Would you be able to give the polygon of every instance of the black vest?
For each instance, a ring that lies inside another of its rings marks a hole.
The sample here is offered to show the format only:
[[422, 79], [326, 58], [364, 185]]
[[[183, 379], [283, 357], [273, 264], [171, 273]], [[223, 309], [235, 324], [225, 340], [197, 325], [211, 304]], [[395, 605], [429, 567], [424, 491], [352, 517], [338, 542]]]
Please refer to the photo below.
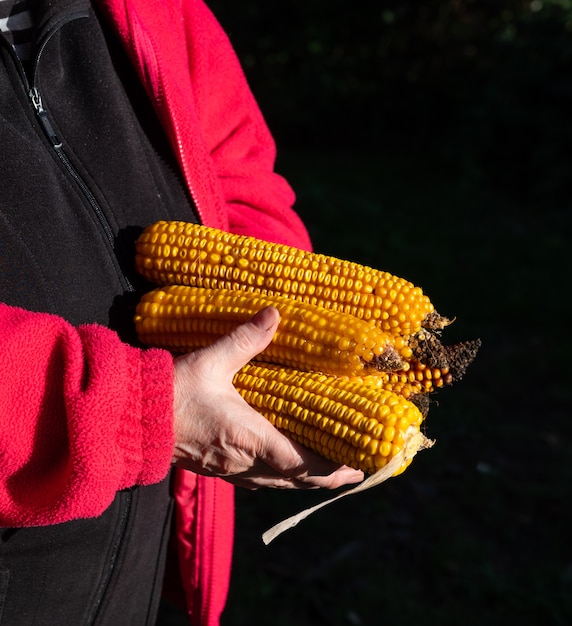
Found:
[[197, 220], [176, 163], [148, 99], [119, 43], [87, 0], [60, 0], [36, 3], [35, 14], [37, 27], [35, 61], [26, 73], [6, 40], [0, 44], [0, 301], [33, 310], [55, 313], [75, 324], [96, 322], [115, 328], [126, 339], [132, 339], [131, 309], [141, 290], [148, 288], [134, 272], [134, 239], [144, 226], [162, 218]]

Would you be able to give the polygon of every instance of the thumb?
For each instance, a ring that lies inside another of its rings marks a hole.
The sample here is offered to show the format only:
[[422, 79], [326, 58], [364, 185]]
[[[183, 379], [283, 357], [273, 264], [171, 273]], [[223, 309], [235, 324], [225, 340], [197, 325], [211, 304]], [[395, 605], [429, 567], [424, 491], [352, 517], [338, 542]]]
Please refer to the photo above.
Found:
[[273, 307], [266, 307], [258, 312], [251, 320], [240, 325], [227, 335], [223, 337], [214, 344], [219, 353], [224, 366], [234, 374], [249, 361], [266, 348], [271, 342], [277, 329], [280, 319], [280, 315], [277, 309]]

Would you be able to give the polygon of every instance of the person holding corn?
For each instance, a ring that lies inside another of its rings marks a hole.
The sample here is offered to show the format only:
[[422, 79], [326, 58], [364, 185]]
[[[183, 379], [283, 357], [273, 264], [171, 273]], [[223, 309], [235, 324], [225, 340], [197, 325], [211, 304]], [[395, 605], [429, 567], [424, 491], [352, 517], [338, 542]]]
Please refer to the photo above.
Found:
[[0, 183], [0, 371], [0, 613], [3, 624], [156, 624], [161, 591], [185, 608], [193, 625], [218, 625], [227, 598], [233, 539], [233, 487], [332, 488], [362, 480], [361, 472], [331, 463], [291, 442], [242, 400], [232, 385], [233, 374], [268, 345], [278, 325], [278, 311], [269, 307], [208, 348], [175, 359], [164, 349], [143, 349], [135, 339], [132, 322], [133, 304], [146, 285], [133, 268], [133, 242], [144, 226], [159, 219], [180, 219], [310, 249], [307, 230], [293, 210], [294, 195], [286, 182], [274, 172], [274, 144], [225, 33], [202, 0], [0, 0]]

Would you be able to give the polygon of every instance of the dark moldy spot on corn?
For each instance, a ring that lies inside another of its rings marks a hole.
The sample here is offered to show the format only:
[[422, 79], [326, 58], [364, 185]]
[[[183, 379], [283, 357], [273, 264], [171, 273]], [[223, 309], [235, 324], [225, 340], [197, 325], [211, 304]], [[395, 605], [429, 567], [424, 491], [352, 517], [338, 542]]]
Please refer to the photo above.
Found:
[[433, 368], [444, 368], [448, 366], [448, 355], [445, 347], [437, 335], [429, 330], [423, 329], [409, 338], [408, 344], [412, 351], [412, 357], [427, 366]]
[[481, 345], [480, 339], [463, 342], [451, 345], [444, 345], [436, 334], [428, 330], [424, 329], [409, 338], [409, 346], [412, 351], [412, 360], [434, 370], [440, 370], [444, 374], [448, 374], [450, 379], [447, 384], [460, 380], [468, 367], [475, 358]]
[[451, 374], [454, 382], [460, 381], [464, 375], [468, 367], [474, 360], [482, 343], [480, 339], [462, 342], [452, 345], [446, 347], [447, 357]]
[[410, 396], [409, 399], [420, 411], [424, 419], [426, 419], [428, 414], [431, 401], [430, 396], [425, 393], [417, 393]]
[[372, 360], [364, 362], [365, 367], [373, 370], [390, 372], [391, 371], [395, 371], [403, 368], [404, 362], [401, 356], [395, 349], [388, 347], [379, 355], [375, 355]]
[[443, 330], [446, 327], [454, 322], [454, 319], [450, 319], [440, 315], [436, 310], [434, 310], [427, 314], [422, 323], [422, 327], [430, 330], [437, 331]]

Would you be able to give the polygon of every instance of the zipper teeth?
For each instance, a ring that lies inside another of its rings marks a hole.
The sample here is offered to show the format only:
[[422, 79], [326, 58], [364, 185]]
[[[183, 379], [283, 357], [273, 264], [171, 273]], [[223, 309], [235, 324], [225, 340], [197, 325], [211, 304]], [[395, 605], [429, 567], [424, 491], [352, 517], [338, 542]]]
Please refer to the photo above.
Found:
[[[30, 91], [30, 98], [44, 132], [48, 138], [52, 147], [69, 175], [74, 181], [89, 204], [98, 221], [111, 248], [115, 250], [115, 236], [111, 226], [96, 198], [87, 184], [69, 159], [60, 141], [56, 136], [42, 103], [40, 93], [35, 85]], [[125, 272], [121, 271], [121, 276], [125, 284], [125, 287], [128, 292], [134, 292], [135, 289]]]
[[[61, 144], [55, 146], [52, 141], [53, 146], [66, 169], [78, 185], [96, 214], [107, 238], [113, 246], [114, 242], [114, 237], [113, 232], [95, 197], [87, 185], [77, 171], [63, 150]], [[38, 65], [44, 51], [48, 43], [52, 37], [61, 27], [79, 17], [85, 16], [85, 12], [75, 12], [61, 18], [55, 22], [43, 38], [39, 46], [34, 60], [32, 72], [32, 92], [38, 97], [39, 103], [39, 107], [43, 110], [36, 78]], [[41, 110], [34, 104], [37, 114]]]
[[182, 166], [184, 170], [186, 183], [196, 211], [197, 215], [199, 219], [199, 222], [204, 223], [204, 219], [203, 214], [202, 207], [198, 200], [195, 190], [188, 175], [186, 161], [184, 157], [184, 151], [178, 128], [176, 123], [175, 123], [177, 139], [177, 144], [179, 153], [181, 157]]
[[[61, 27], [75, 19], [87, 17], [87, 13], [78, 11], [65, 16], [56, 21], [45, 35], [41, 41], [34, 59], [31, 76], [31, 87], [19, 57], [15, 55], [22, 78], [42, 127], [58, 157], [66, 170], [77, 185], [93, 211], [111, 248], [115, 251], [115, 236], [112, 228], [99, 203], [89, 187], [70, 160], [63, 148], [62, 144], [51, 130], [51, 123], [43, 106], [37, 83], [37, 73], [39, 62], [46, 47], [51, 38]], [[125, 273], [121, 270], [121, 275], [127, 292], [134, 292], [135, 288]]]
[[62, 147], [54, 146], [54, 149], [70, 175], [80, 188], [96, 215], [109, 242], [114, 246], [114, 235], [110, 225], [94, 195], [77, 171], [67, 156]]
[[[181, 138], [181, 133], [178, 121], [175, 117], [171, 116], [171, 120], [176, 140], [178, 154], [180, 158], [179, 161], [189, 193], [193, 201], [194, 207], [196, 211], [199, 222], [204, 224], [204, 217], [201, 204], [198, 199], [196, 192], [192, 183], [192, 178], [189, 174], [188, 169], [183, 142]], [[158, 99], [168, 103], [170, 99], [164, 84], [163, 75], [159, 68], [163, 67], [162, 62], [157, 61], [157, 65], [159, 82], [158, 80], [159, 89], [157, 95]], [[153, 48], [156, 57], [160, 56], [157, 50]], [[171, 106], [167, 104], [167, 109], [171, 110]]]

